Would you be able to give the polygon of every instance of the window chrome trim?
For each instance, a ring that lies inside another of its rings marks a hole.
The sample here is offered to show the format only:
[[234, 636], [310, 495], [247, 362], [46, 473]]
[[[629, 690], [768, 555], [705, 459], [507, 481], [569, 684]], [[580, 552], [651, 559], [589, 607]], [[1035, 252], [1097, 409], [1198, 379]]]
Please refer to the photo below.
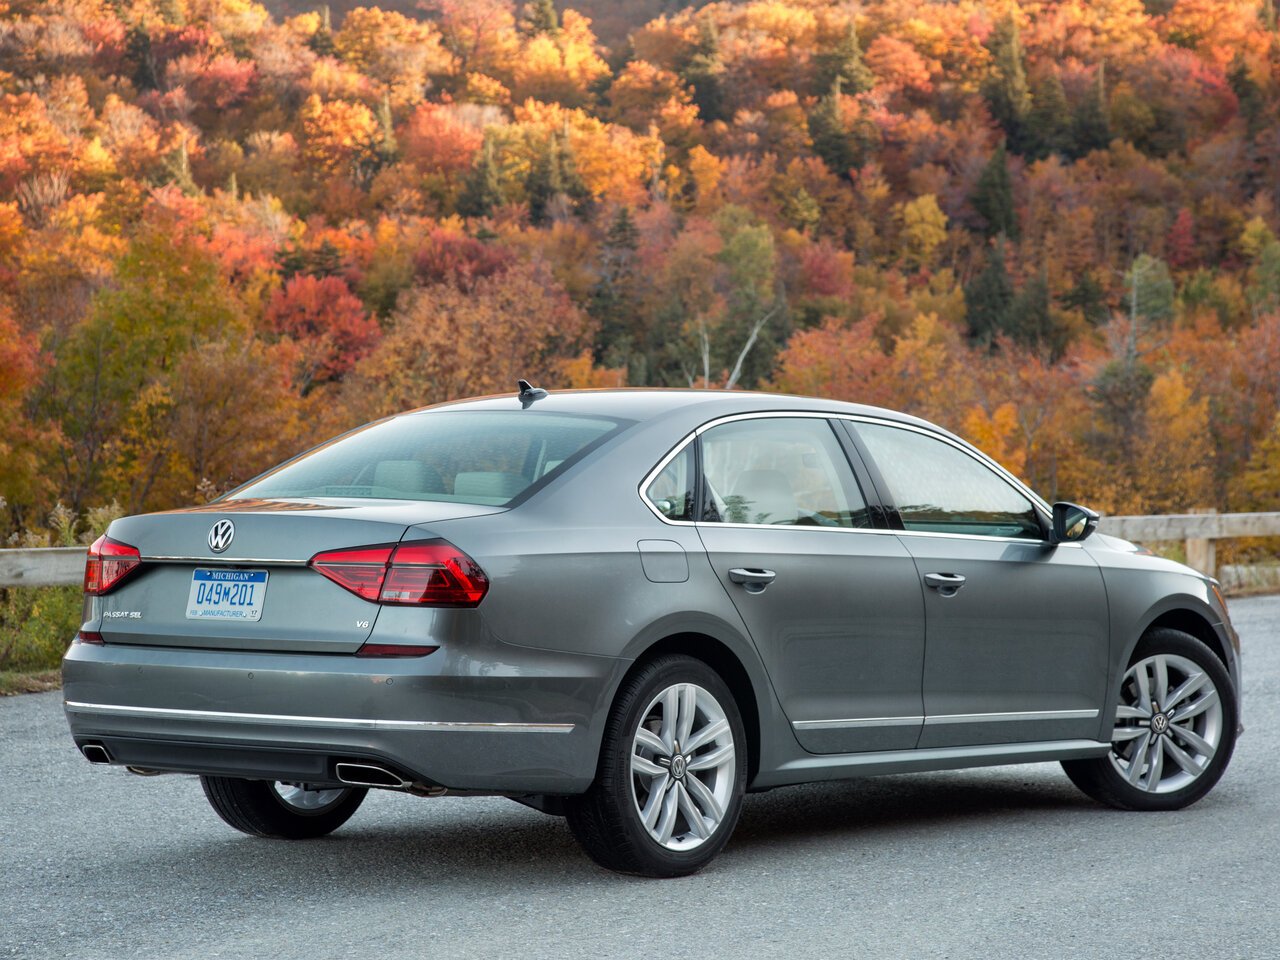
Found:
[[904, 716], [898, 717], [819, 720], [793, 721], [792, 725], [795, 730], [812, 730], [868, 728], [921, 725], [925, 718], [921, 716]]
[[576, 724], [566, 723], [478, 722], [442, 721], [389, 720], [247, 713], [89, 703], [65, 700], [64, 707], [71, 712], [92, 715], [240, 723], [258, 723], [283, 726], [301, 726], [374, 730], [419, 730], [445, 732], [518, 733], [539, 733], [556, 734], [571, 733]]
[[[757, 419], [804, 418], [861, 422], [911, 431], [948, 444], [992, 471], [1026, 497], [1042, 512], [1042, 521], [1052, 517], [1052, 509], [1047, 502], [995, 461], [977, 449], [937, 431], [894, 420], [861, 414], [829, 413], [806, 411], [758, 411], [749, 413], [725, 415], [702, 424], [679, 441], [640, 482], [637, 489], [641, 501], [662, 523], [673, 526], [696, 527], [699, 521], [677, 521], [665, 517], [647, 497], [646, 491], [659, 474], [692, 442], [708, 430], [725, 423]], [[1039, 539], [875, 528], [748, 524], [717, 522], [714, 527], [776, 530], [783, 529], [797, 529], [839, 533], [886, 534], [1028, 544], [1046, 544], [1050, 541], [1043, 536]], [[1078, 543], [1065, 543], [1057, 545], [1083, 547]]]
[[1035, 711], [938, 715], [925, 716], [924, 726], [971, 723], [1002, 722], [1068, 721], [1098, 719], [1099, 709], [1079, 709], [1077, 710]]

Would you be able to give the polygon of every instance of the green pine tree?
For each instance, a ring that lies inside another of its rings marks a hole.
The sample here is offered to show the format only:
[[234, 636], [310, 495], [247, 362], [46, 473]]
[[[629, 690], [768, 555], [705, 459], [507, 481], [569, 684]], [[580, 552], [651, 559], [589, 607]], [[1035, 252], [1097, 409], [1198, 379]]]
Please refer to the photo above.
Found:
[[1168, 265], [1162, 260], [1147, 254], [1141, 254], [1134, 261], [1125, 278], [1127, 294], [1127, 304], [1131, 319], [1135, 325], [1143, 321], [1159, 324], [1168, 324], [1174, 317], [1175, 291]]
[[476, 218], [489, 216], [495, 207], [501, 203], [503, 199], [499, 181], [498, 171], [491, 140], [486, 139], [480, 159], [469, 174], [457, 202], [457, 212], [463, 216]]
[[964, 290], [964, 294], [969, 335], [974, 342], [985, 345], [992, 344], [997, 334], [1008, 330], [1014, 298], [1013, 286], [1006, 268], [1004, 250], [1004, 238], [996, 239], [990, 251], [986, 268]]
[[1072, 145], [1072, 117], [1061, 80], [1056, 70], [1047, 70], [1036, 79], [1032, 94], [1033, 105], [1027, 119], [1028, 152], [1037, 159], [1056, 154], [1068, 155]]
[[598, 278], [592, 289], [587, 308], [589, 313], [599, 324], [600, 334], [597, 339], [596, 360], [608, 366], [632, 365], [633, 341], [639, 313], [638, 295], [635, 274], [635, 258], [639, 245], [639, 231], [628, 207], [620, 207], [611, 222], [601, 247], [597, 269]]
[[523, 27], [529, 35], [544, 33], [554, 37], [560, 33], [560, 22], [553, 0], [533, 0], [525, 6]]
[[833, 82], [830, 90], [818, 103], [808, 117], [808, 131], [813, 144], [814, 153], [820, 158], [832, 173], [842, 177], [847, 177], [851, 169], [856, 166], [857, 152], [854, 139], [844, 125], [841, 108], [842, 81], [838, 75]]
[[1012, 149], [1020, 153], [1025, 143], [1025, 125], [1032, 105], [1025, 72], [1024, 53], [1021, 44], [1019, 28], [1015, 16], [1011, 14], [996, 25], [988, 45], [993, 57], [993, 70], [982, 86], [982, 92], [993, 116], [1005, 131]]
[[318, 56], [332, 56], [335, 51], [331, 13], [328, 4], [320, 7], [321, 21], [320, 28], [308, 39], [308, 45]]
[[1065, 318], [1052, 306], [1046, 271], [1042, 270], [1025, 283], [1012, 302], [1007, 320], [1007, 333], [1015, 341], [1035, 350], [1046, 353], [1050, 362], [1056, 362], [1062, 356], [1070, 342], [1072, 332]]
[[1105, 80], [1105, 65], [1099, 64], [1094, 84], [1074, 112], [1072, 127], [1072, 141], [1070, 155], [1073, 159], [1082, 157], [1093, 151], [1106, 149], [1110, 144], [1112, 138]]
[[158, 88], [159, 84], [156, 61], [152, 48], [150, 32], [140, 25], [129, 29], [126, 38], [126, 59], [134, 65], [132, 79], [134, 86], [141, 90], [153, 90]]
[[718, 28], [710, 15], [699, 19], [699, 39], [693, 54], [682, 72], [683, 79], [692, 87], [692, 99], [702, 119], [707, 122], [726, 119], [722, 81], [724, 67], [720, 57]]
[[842, 89], [851, 94], [866, 92], [874, 86], [875, 77], [864, 62], [862, 49], [857, 34], [856, 25], [851, 18], [847, 29], [833, 49], [815, 55], [815, 90], [819, 92], [829, 91], [838, 80], [842, 85]]
[[1252, 140], [1260, 133], [1266, 121], [1266, 100], [1261, 88], [1253, 78], [1241, 53], [1237, 52], [1231, 62], [1227, 75], [1228, 82], [1237, 98], [1239, 115], [1245, 119], [1247, 137]]
[[1092, 271], [1086, 270], [1079, 275], [1074, 286], [1062, 296], [1060, 302], [1064, 308], [1079, 310], [1087, 322], [1094, 326], [1098, 326], [1106, 322], [1110, 314], [1105, 289], [1098, 281]]
[[562, 193], [564, 188], [561, 173], [560, 152], [556, 137], [552, 136], [538, 156], [530, 171], [526, 180], [526, 192], [530, 218], [530, 222], [535, 225], [542, 225], [548, 219], [549, 209], [554, 199]]
[[982, 173], [970, 198], [970, 203], [984, 220], [986, 236], [991, 237], [1003, 235], [1015, 240], [1018, 235], [1018, 225], [1012, 190], [1012, 183], [1008, 168], [1005, 145], [1003, 140], [997, 147]]

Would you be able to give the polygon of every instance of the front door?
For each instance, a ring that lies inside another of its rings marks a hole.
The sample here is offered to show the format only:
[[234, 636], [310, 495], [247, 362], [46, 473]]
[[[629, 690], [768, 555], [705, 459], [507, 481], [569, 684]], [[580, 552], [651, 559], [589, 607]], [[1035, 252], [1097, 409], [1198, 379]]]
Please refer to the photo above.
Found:
[[1047, 543], [1044, 520], [1024, 492], [977, 457], [941, 436], [902, 426], [857, 422], [856, 427], [904, 524], [901, 541], [912, 556], [925, 594], [926, 638], [923, 684], [925, 722], [920, 748], [1074, 739], [1096, 739], [1106, 687], [1109, 650], [1108, 605], [1100, 569], [1080, 545]]

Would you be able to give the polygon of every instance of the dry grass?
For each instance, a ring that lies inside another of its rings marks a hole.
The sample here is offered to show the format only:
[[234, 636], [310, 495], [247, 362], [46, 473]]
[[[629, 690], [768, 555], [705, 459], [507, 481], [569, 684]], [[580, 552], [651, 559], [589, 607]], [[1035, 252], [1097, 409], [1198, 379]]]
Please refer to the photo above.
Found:
[[37, 672], [0, 671], [0, 696], [11, 696], [20, 694], [44, 692], [59, 689], [61, 685], [61, 675], [59, 670], [48, 670]]

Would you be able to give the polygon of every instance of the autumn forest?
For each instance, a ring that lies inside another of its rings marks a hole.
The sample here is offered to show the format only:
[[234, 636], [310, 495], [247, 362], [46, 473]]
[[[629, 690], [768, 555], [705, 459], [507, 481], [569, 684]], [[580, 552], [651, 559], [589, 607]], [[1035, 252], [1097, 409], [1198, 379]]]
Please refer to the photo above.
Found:
[[518, 375], [546, 387], [665, 386], [779, 390], [885, 405], [930, 418], [974, 441], [1046, 494], [1121, 513], [1280, 509], [1280, 41], [1273, 0], [757, 0], [706, 4], [428, 0], [388, 8], [217, 0], [0, 0], [0, 540], [103, 507], [132, 512], [206, 501], [302, 448], [373, 417], [458, 397], [513, 390]]

